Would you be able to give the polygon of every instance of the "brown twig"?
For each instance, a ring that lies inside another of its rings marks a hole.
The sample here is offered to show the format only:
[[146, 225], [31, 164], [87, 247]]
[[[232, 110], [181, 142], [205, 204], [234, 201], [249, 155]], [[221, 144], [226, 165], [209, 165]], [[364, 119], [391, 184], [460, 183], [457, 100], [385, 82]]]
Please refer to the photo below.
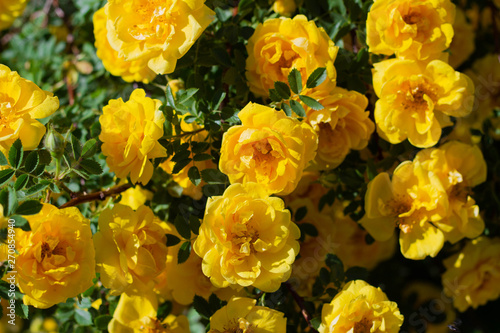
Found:
[[305, 308], [305, 305], [303, 300], [301, 296], [297, 294], [297, 293], [293, 288], [289, 282], [284, 283], [289, 291], [292, 295], [295, 301], [300, 308], [301, 310], [302, 315], [306, 321], [312, 332], [318, 333], [318, 331], [312, 326], [311, 321], [311, 317]]
[[205, 130], [205, 128], [202, 128], [192, 131], [182, 133], [178, 135], [176, 135], [165, 137], [166, 139], [181, 138], [189, 135], [193, 135], [201, 132]]
[[81, 196], [75, 198], [62, 205], [60, 208], [72, 207], [83, 203], [90, 202], [98, 200], [103, 200], [109, 197], [117, 195], [123, 192], [132, 187], [132, 184], [128, 183], [115, 188], [110, 189], [105, 191], [100, 191]]

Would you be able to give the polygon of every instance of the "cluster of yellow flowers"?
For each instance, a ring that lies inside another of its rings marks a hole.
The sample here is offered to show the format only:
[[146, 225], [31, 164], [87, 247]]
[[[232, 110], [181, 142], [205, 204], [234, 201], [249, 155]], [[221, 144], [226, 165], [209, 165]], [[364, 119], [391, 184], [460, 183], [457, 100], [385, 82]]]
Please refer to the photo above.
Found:
[[430, 148], [419, 151], [413, 161], [402, 162], [394, 171], [391, 180], [388, 173], [380, 173], [368, 185], [365, 201], [366, 214], [360, 222], [367, 231], [377, 240], [383, 241], [392, 237], [395, 227], [400, 229], [399, 239], [402, 254], [409, 259], [423, 259], [427, 256], [435, 257], [446, 241], [454, 243], [466, 237], [474, 238], [483, 233], [484, 223], [479, 214], [479, 208], [470, 195], [472, 188], [486, 180], [486, 164], [479, 148], [456, 141], [451, 141], [438, 148]]
[[370, 52], [388, 55], [396, 54], [397, 58], [383, 61], [375, 65], [373, 80], [374, 89], [379, 98], [375, 107], [375, 117], [378, 135], [392, 143], [399, 143], [407, 139], [416, 147], [427, 148], [436, 145], [440, 139], [443, 127], [451, 126], [450, 115], [457, 118], [466, 116], [471, 113], [474, 102], [474, 85], [467, 75], [455, 71], [446, 61], [448, 56], [442, 53], [449, 47], [454, 34], [453, 27], [455, 16], [455, 7], [450, 0], [431, 0], [415, 2], [408, 0], [379, 0], [372, 7], [367, 18], [367, 41]]

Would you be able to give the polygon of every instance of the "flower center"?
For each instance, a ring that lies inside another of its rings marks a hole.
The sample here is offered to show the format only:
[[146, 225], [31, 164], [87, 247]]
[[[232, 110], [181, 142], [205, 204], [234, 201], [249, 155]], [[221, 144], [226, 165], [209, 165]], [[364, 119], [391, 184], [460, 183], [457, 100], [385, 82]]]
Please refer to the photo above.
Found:
[[255, 252], [254, 245], [253, 245], [259, 237], [259, 233], [252, 227], [254, 226], [247, 224], [251, 221], [246, 222], [248, 223], [240, 223], [235, 225], [232, 234], [231, 241], [233, 245], [236, 249], [236, 252], [241, 254], [247, 256]]
[[355, 323], [353, 329], [353, 333], [370, 333], [370, 330], [372, 326], [372, 324], [366, 317], [362, 317], [364, 318], [360, 321]]
[[254, 154], [253, 152], [253, 157], [257, 163], [270, 162], [275, 159], [272, 153], [273, 150], [271, 145], [267, 140], [263, 140], [253, 144]]
[[421, 19], [422, 18], [420, 13], [414, 11], [410, 11], [410, 12], [402, 17], [402, 18], [405, 23], [410, 25], [417, 24]]
[[428, 82], [419, 80], [419, 82], [411, 81], [407, 81], [406, 84], [403, 84], [403, 89], [398, 92], [401, 98], [401, 102], [405, 110], [415, 113], [425, 113], [429, 108], [429, 102], [436, 103], [437, 99], [435, 88]]
[[13, 109], [15, 101], [9, 96], [3, 93], [0, 93], [0, 130], [3, 128], [7, 127], [14, 119], [16, 115], [14, 110]]
[[224, 327], [223, 331], [212, 329], [208, 332], [210, 333], [253, 333], [254, 331], [253, 325], [245, 319], [244, 318], [240, 318], [238, 319], [234, 319], [228, 324], [230, 325], [224, 326]]
[[170, 34], [170, 23], [172, 20], [173, 13], [169, 10], [171, 7], [171, 1], [159, 0], [150, 0], [148, 1], [141, 1], [135, 4], [132, 11], [138, 15], [140, 23], [134, 25], [128, 30], [131, 36], [138, 40], [144, 40], [150, 38], [166, 39]]
[[149, 317], [150, 321], [148, 325], [149, 326], [142, 326], [141, 328], [141, 332], [148, 333], [167, 333], [171, 332], [170, 328], [168, 324], [162, 324], [159, 319]]
[[59, 242], [52, 250], [50, 244], [46, 242], [43, 242], [41, 246], [41, 261], [42, 261], [46, 258], [51, 258], [53, 254], [54, 255], [63, 255], [64, 253], [64, 249], [60, 246]]

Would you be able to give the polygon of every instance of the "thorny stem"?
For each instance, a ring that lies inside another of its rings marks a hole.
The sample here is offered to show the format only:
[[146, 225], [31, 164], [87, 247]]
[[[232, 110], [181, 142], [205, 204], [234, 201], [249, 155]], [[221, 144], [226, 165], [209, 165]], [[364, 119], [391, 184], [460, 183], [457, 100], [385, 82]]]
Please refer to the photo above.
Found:
[[63, 208], [75, 206], [83, 203], [90, 202], [98, 200], [103, 200], [109, 197], [117, 195], [123, 192], [132, 187], [132, 184], [128, 183], [115, 188], [110, 189], [105, 191], [100, 191], [80, 196], [73, 199], [64, 204], [58, 208]]
[[295, 301], [300, 308], [303, 316], [311, 330], [311, 332], [318, 333], [318, 331], [312, 326], [311, 321], [311, 317], [307, 311], [303, 300], [301, 296], [297, 294], [297, 293], [293, 288], [289, 282], [284, 283], [289, 291], [292, 295]]

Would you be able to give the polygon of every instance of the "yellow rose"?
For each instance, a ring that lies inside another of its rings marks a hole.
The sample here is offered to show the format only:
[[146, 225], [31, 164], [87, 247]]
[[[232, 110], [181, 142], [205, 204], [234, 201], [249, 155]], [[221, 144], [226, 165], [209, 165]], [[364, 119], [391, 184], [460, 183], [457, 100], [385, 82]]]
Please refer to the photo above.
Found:
[[163, 135], [163, 124], [165, 120], [163, 114], [159, 109], [161, 101], [147, 97], [145, 91], [141, 89], [135, 89], [131, 95], [129, 101], [125, 102], [121, 99], [111, 100], [103, 109], [103, 114], [99, 119], [101, 126], [101, 133], [98, 138], [102, 141], [102, 152], [107, 157], [106, 161], [110, 169], [118, 178], [126, 178], [129, 174], [133, 184], [139, 182], [145, 185], [151, 179], [154, 169], [153, 164], [148, 160], [166, 156], [166, 150], [157, 142]]
[[234, 184], [228, 187], [222, 196], [208, 198], [204, 219], [201, 225], [199, 235], [194, 244], [194, 250], [203, 260], [202, 268], [204, 274], [210, 278], [212, 283], [218, 288], [231, 286], [236, 289], [248, 286], [253, 286], [265, 292], [274, 292], [279, 288], [281, 283], [287, 280], [291, 272], [291, 266], [300, 249], [297, 240], [300, 236], [300, 232], [298, 228], [291, 220], [289, 211], [285, 209], [283, 200], [276, 197], [270, 197], [260, 184], [252, 183]]
[[213, 20], [214, 12], [204, 4], [205, 0], [109, 0], [105, 6], [107, 37], [110, 46], [117, 52], [119, 57], [127, 61], [142, 61], [147, 62], [148, 67], [157, 74], [168, 74], [174, 71], [178, 59], [184, 56], [205, 29]]
[[21, 140], [24, 150], [32, 150], [36, 148], [40, 142], [46, 131], [45, 126], [35, 119], [41, 119], [51, 115], [59, 108], [59, 100], [52, 93], [42, 90], [32, 82], [23, 78], [16, 72], [11, 70], [6, 66], [0, 64], [0, 149], [8, 151], [13, 143], [19, 138]]
[[[202, 259], [193, 252], [184, 263], [178, 265], [178, 253], [182, 243], [179, 244], [168, 248], [168, 252], [165, 269], [157, 278], [158, 282], [155, 287], [156, 292], [164, 299], [172, 299], [176, 302], [183, 305], [188, 305], [192, 303], [195, 295], [208, 299], [213, 292], [221, 299], [229, 299], [236, 292], [231, 288], [217, 288], [211, 283], [209, 278], [202, 273]], [[182, 238], [171, 223], [167, 223], [164, 227], [165, 232], [181, 239]]]
[[108, 32], [106, 22], [107, 24], [107, 17], [104, 10], [106, 9], [102, 8], [93, 15], [94, 30], [96, 53], [103, 63], [104, 68], [115, 76], [120, 76], [125, 82], [142, 81], [140, 82], [148, 83], [156, 77], [156, 73], [149, 68], [147, 59], [141, 59], [128, 61], [123, 58], [125, 57], [120, 57], [118, 51], [114, 50], [109, 43], [107, 37]]
[[368, 105], [368, 99], [363, 95], [354, 91], [348, 91], [342, 88], [337, 87], [332, 90], [317, 90], [307, 95], [317, 100], [325, 107], [321, 110], [314, 110], [305, 106], [307, 116], [306, 119], [316, 132], [318, 136], [318, 149], [315, 161], [315, 166], [321, 170], [332, 169], [340, 165], [351, 150], [360, 150], [366, 147], [371, 135], [374, 131], [375, 125], [369, 117], [369, 111], [365, 111]]
[[263, 306], [256, 306], [256, 300], [244, 297], [234, 297], [229, 301], [227, 305], [215, 312], [210, 319], [210, 329], [208, 333], [240, 332], [263, 333], [286, 333], [286, 320], [283, 313]]
[[158, 302], [155, 295], [151, 293], [146, 293], [139, 296], [130, 296], [126, 294], [122, 294], [114, 313], [113, 318], [108, 325], [108, 331], [111, 333], [139, 333], [143, 332], [190, 333], [189, 323], [187, 317], [183, 315], [176, 316], [172, 314], [168, 315], [163, 321], [157, 320]]
[[[486, 119], [490, 119], [494, 120], [494, 112], [495, 108], [500, 108], [500, 62], [496, 54], [489, 54], [484, 57], [474, 62], [471, 69], [466, 72], [470, 77], [476, 86], [475, 95], [475, 103], [474, 108], [470, 115], [464, 118], [458, 119], [457, 125], [452, 134], [452, 138], [467, 142], [476, 142], [481, 140], [471, 137], [470, 129], [474, 129], [482, 131], [483, 127], [483, 123]], [[489, 134], [495, 135], [494, 132]]]
[[442, 280], [445, 294], [453, 299], [453, 304], [460, 312], [464, 312], [470, 307], [475, 309], [491, 300], [496, 300], [500, 295], [500, 238], [494, 238], [480, 237], [470, 242], [458, 253], [448, 258], [443, 261], [446, 271], [442, 276]]
[[269, 193], [284, 195], [291, 193], [295, 188], [300, 180], [304, 169], [315, 156], [317, 147], [317, 136], [309, 125], [301, 122], [294, 118], [287, 117], [284, 113], [259, 104], [249, 103], [238, 115], [243, 125], [234, 126], [224, 133], [219, 164], [220, 170], [228, 176], [231, 183], [241, 183], [256, 182]]
[[475, 33], [474, 28], [471, 23], [467, 22], [465, 14], [463, 10], [458, 7], [456, 13], [456, 18], [455, 22], [453, 26], [455, 33], [452, 41], [450, 45], [450, 52], [449, 63], [453, 68], [457, 68], [467, 60], [475, 50]]
[[429, 172], [416, 162], [407, 161], [400, 164], [395, 170], [391, 181], [387, 173], [378, 174], [368, 185], [365, 197], [365, 216], [361, 219], [360, 223], [375, 240], [386, 241], [392, 237], [395, 226], [400, 229], [399, 241], [402, 254], [407, 258], [416, 260], [423, 259], [427, 256], [435, 257], [444, 245], [445, 237], [443, 231], [431, 224], [446, 217], [448, 212], [448, 203], [446, 191], [437, 176]]
[[411, 60], [392, 59], [380, 62], [374, 65], [373, 85], [376, 93], [380, 99], [376, 102], [375, 111], [375, 119], [377, 126], [377, 131], [380, 136], [391, 143], [399, 143], [408, 138], [411, 144], [417, 147], [424, 148], [434, 146], [440, 139], [443, 127], [452, 125], [449, 116], [458, 117], [467, 116], [472, 110], [474, 99], [474, 85], [468, 76], [455, 71], [452, 67], [440, 60], [434, 60], [427, 64]]
[[248, 40], [247, 49], [249, 55], [246, 64], [246, 75], [250, 89], [256, 96], [269, 97], [269, 89], [274, 87], [274, 81], [288, 82], [287, 76], [294, 67], [302, 73], [303, 86], [305, 87], [308, 76], [316, 69], [320, 67], [326, 67], [329, 79], [325, 81], [334, 85], [336, 80], [336, 73], [334, 63], [338, 50], [323, 28], [318, 28], [313, 21], [308, 21], [304, 15], [297, 15], [293, 19], [285, 18], [270, 19], [258, 25], [252, 37]]
[[[202, 161], [193, 161], [176, 174], [171, 174], [176, 163], [169, 159], [159, 165], [165, 172], [171, 175], [173, 180], [180, 186], [183, 188], [182, 194], [190, 197], [196, 200], [200, 200], [203, 195], [202, 188], [206, 184], [203, 180], [196, 187], [190, 179], [188, 174], [189, 170], [192, 166], [196, 166], [200, 172], [206, 169], [212, 169], [216, 168], [216, 164], [210, 159]], [[194, 122], [189, 123], [185, 122], [185, 118], [190, 114], [186, 114], [181, 117], [181, 123], [180, 121], [181, 128], [183, 133], [201, 131], [194, 134], [183, 136], [180, 141], [183, 143], [190, 143], [191, 141], [202, 142], [207, 142], [208, 131], [202, 130], [202, 126]], [[182, 134], [180, 133], [176, 133], [174, 129], [174, 134]]]
[[296, 11], [297, 7], [295, 0], [275, 0], [272, 7], [273, 11], [283, 16], [290, 17]]
[[404, 319], [400, 312], [396, 303], [389, 301], [386, 295], [380, 288], [376, 288], [361, 280], [355, 280], [346, 284], [343, 288], [334, 298], [330, 304], [323, 305], [322, 312], [322, 321], [318, 330], [320, 333], [369, 332], [378, 332], [397, 333]]
[[16, 229], [16, 249], [18, 253], [16, 260], [17, 278], [20, 291], [25, 294], [23, 298], [23, 303], [39, 308], [47, 308], [58, 303], [65, 302], [68, 298], [75, 297], [92, 286], [92, 280], [95, 276], [95, 255], [94, 248], [88, 245], [92, 242], [92, 236], [89, 220], [85, 219], [78, 209], [74, 207], [59, 209], [49, 204], [44, 204], [42, 209], [38, 214], [25, 217], [30, 225], [31, 231], [26, 232], [20, 229]]
[[135, 211], [127, 206], [116, 204], [113, 209], [107, 209], [102, 212], [99, 218], [99, 230], [94, 236], [94, 244], [96, 251], [97, 270], [100, 274], [102, 284], [107, 288], [111, 289], [111, 294], [116, 295], [123, 293], [136, 294], [152, 289], [155, 283], [155, 278], [164, 270], [167, 255], [166, 238], [162, 225], [162, 221], [155, 216], [150, 208], [142, 206]]
[[414, 160], [420, 163], [427, 171], [435, 174], [440, 180], [447, 193], [449, 204], [449, 212], [447, 217], [440, 221], [435, 221], [434, 224], [444, 232], [448, 241], [455, 243], [465, 237], [474, 238], [480, 235], [484, 230], [484, 223], [479, 213], [479, 208], [475, 203], [474, 199], [470, 196], [472, 188], [486, 181], [487, 173], [487, 166], [481, 151], [477, 146], [472, 146], [456, 141], [450, 141], [438, 148], [430, 149], [424, 149], [417, 154]]
[[407, 0], [376, 0], [370, 10], [367, 20], [367, 43], [371, 53], [390, 55], [396, 53], [398, 58], [428, 60], [438, 58], [440, 53], [448, 48], [454, 35], [453, 26], [455, 15], [455, 5], [449, 0], [423, 0], [418, 2]]
[[424, 330], [427, 333], [450, 333], [449, 326], [455, 321], [456, 315], [448, 297], [443, 294], [442, 290], [432, 283], [416, 281], [411, 283], [403, 291], [402, 296], [404, 300], [402, 304], [410, 305], [412, 312], [409, 323], [409, 333], [418, 333]]
[[13, 23], [16, 18], [22, 15], [28, 1], [26, 0], [0, 0], [0, 31], [10, 27]]
[[134, 210], [136, 210], [141, 206], [145, 204], [147, 200], [152, 200], [154, 194], [150, 191], [146, 190], [139, 186], [133, 187], [135, 188], [130, 188], [121, 194], [122, 197], [119, 203], [130, 207]]

